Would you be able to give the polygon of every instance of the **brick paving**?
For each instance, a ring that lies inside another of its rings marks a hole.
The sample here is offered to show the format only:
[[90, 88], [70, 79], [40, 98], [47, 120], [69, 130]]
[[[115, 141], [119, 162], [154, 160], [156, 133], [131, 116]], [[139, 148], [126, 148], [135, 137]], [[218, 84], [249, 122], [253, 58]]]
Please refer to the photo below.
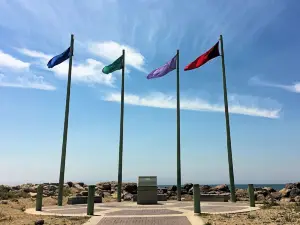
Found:
[[111, 212], [104, 214], [108, 216], [117, 215], [161, 215], [178, 214], [182, 214], [183, 212], [173, 210], [165, 209], [152, 209], [144, 210], [146, 209], [142, 209], [138, 210], [123, 210], [112, 212]]
[[[49, 212], [55, 214], [78, 214], [87, 213], [87, 209], [86, 207], [84, 208], [73, 209], [59, 210], [45, 210], [43, 211]], [[94, 212], [98, 212], [103, 211], [106, 209], [94, 209]]]
[[142, 217], [128, 218], [104, 217], [101, 221], [96, 224], [98, 225], [191, 225], [191, 224], [188, 219], [184, 216], [177, 216], [175, 217]]

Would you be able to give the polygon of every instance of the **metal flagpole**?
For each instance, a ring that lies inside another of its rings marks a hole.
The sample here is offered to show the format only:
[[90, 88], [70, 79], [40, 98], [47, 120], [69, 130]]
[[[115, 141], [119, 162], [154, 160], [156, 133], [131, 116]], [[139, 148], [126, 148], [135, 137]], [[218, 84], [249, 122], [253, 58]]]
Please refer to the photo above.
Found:
[[229, 112], [228, 108], [227, 89], [226, 80], [225, 63], [224, 56], [223, 39], [222, 35], [220, 35], [221, 51], [222, 63], [223, 81], [224, 99], [225, 115], [226, 123], [227, 143], [228, 156], [229, 172], [230, 182], [231, 200], [232, 202], [236, 202], [235, 186], [234, 177], [233, 165], [232, 154], [231, 142], [230, 127]]
[[176, 58], [177, 67], [176, 65], [177, 71], [177, 200], [180, 201], [181, 201], [181, 163], [180, 141], [180, 86], [179, 67], [179, 50], [177, 50], [177, 60]]
[[121, 198], [122, 180], [122, 167], [123, 149], [123, 132], [124, 114], [124, 86], [125, 60], [125, 50], [123, 50], [123, 54], [122, 77], [121, 96], [121, 106], [120, 125], [120, 130], [119, 149], [119, 154], [118, 173], [118, 183], [117, 194], [117, 198], [118, 202], [121, 202]]
[[69, 109], [70, 100], [71, 82], [72, 63], [74, 44], [74, 36], [75, 35], [71, 34], [70, 53], [68, 75], [67, 87], [66, 102], [65, 112], [64, 127], [63, 137], [62, 148], [61, 158], [60, 175], [59, 180], [58, 199], [58, 206], [62, 206], [63, 198], [63, 187], [64, 183], [65, 165], [66, 155], [67, 141], [68, 129]]

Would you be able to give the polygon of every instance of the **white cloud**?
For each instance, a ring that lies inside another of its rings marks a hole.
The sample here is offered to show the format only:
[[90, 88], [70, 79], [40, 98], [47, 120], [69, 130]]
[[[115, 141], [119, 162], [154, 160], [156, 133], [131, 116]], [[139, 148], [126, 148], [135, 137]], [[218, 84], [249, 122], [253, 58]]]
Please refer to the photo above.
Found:
[[30, 65], [30, 63], [24, 62], [10, 55], [5, 53], [1, 50], [0, 51], [0, 68], [7, 68], [15, 70], [21, 70], [28, 69]]
[[44, 90], [48, 91], [52, 91], [56, 89], [54, 86], [44, 81], [44, 78], [41, 76], [32, 75], [26, 74], [27, 75], [18, 76], [17, 78], [11, 77], [7, 77], [3, 74], [0, 74], [0, 86], [5, 87], [21, 88], [36, 89]]
[[[244, 104], [241, 102], [253, 97], [251, 96], [242, 96], [240, 99], [238, 95], [233, 95], [229, 97], [229, 109], [230, 113], [237, 114], [260, 117], [273, 118], [279, 118], [279, 114], [281, 110], [278, 106], [276, 109], [270, 107], [266, 108], [258, 106], [260, 99], [256, 98], [255, 99], [256, 104], [253, 103], [249, 104], [249, 102]], [[147, 95], [141, 96], [136, 95], [132, 94], [125, 94], [124, 98], [126, 104], [143, 106], [150, 107], [170, 109], [176, 109], [176, 99], [175, 95], [169, 95], [162, 93], [158, 92], [154, 92]], [[181, 109], [184, 110], [203, 111], [224, 112], [224, 108], [223, 104], [215, 103], [211, 103], [207, 101], [200, 98], [190, 98], [186, 96], [181, 98]], [[115, 92], [111, 92], [103, 96], [103, 101], [120, 102], [120, 93]], [[274, 102], [267, 100], [261, 100], [264, 101], [269, 101], [273, 104]]]
[[264, 81], [257, 77], [253, 77], [249, 80], [249, 84], [261, 86], [277, 88], [292, 92], [299, 93], [300, 93], [300, 82], [297, 82], [291, 85], [285, 85], [271, 82], [267, 81]]
[[[110, 86], [115, 86], [113, 85], [116, 79], [112, 74], [103, 74], [102, 71], [104, 65], [102, 62], [94, 60], [95, 59], [86, 59], [84, 63], [76, 64], [72, 66], [72, 79], [83, 82], [93, 84], [93, 83], [104, 84]], [[68, 72], [68, 67], [69, 67], [67, 62], [65, 62], [57, 66], [52, 69], [58, 77], [66, 77]]]
[[49, 60], [54, 56], [52, 56], [48, 55], [41, 52], [36, 51], [27, 49], [25, 48], [17, 48], [17, 50], [21, 53], [30, 57], [43, 59], [48, 61]]
[[143, 55], [137, 50], [131, 47], [126, 45], [122, 45], [116, 42], [112, 41], [107, 41], [105, 42], [94, 42], [90, 43], [88, 47], [90, 52], [112, 62], [118, 58], [122, 55], [122, 51], [124, 48], [125, 52], [125, 61], [126, 65], [129, 65], [143, 72], [147, 72], [146, 71], [143, 67], [145, 63], [145, 59]]
[[[76, 63], [75, 58], [76, 60], [76, 54], [73, 59], [72, 72], [72, 79], [75, 81], [82, 82], [90, 84], [104, 84], [109, 86], [113, 86], [116, 78], [111, 74], [106, 75], [101, 72], [104, 66], [102, 62], [89, 58], [84, 61], [80, 63]], [[47, 62], [54, 56], [45, 54], [45, 53], [27, 49], [18, 49], [21, 53], [30, 57], [38, 59], [37, 63], [41, 66], [46, 68]], [[62, 63], [49, 70], [54, 72], [56, 76], [62, 78], [66, 78], [68, 73], [68, 60]]]

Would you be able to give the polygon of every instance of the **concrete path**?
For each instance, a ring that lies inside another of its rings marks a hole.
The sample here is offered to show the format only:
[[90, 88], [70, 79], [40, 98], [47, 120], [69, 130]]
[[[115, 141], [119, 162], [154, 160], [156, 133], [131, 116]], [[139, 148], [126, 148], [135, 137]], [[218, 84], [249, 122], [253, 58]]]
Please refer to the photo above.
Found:
[[[116, 202], [95, 204], [94, 214], [85, 225], [157, 225], [155, 224], [164, 225], [202, 225], [203, 222], [200, 216], [194, 215], [193, 208], [193, 202], [186, 202], [168, 201], [166, 202], [160, 202], [156, 205], [139, 205], [135, 202], [122, 202], [120, 203]], [[218, 214], [227, 213], [233, 213], [246, 212], [259, 209], [258, 207], [250, 208], [248, 204], [241, 203], [219, 202], [201, 202], [201, 209], [202, 213]], [[42, 212], [37, 212], [34, 208], [25, 210], [26, 212], [31, 214], [63, 216], [86, 216], [87, 209], [87, 205], [68, 205], [60, 207], [58, 206], [44, 207]]]

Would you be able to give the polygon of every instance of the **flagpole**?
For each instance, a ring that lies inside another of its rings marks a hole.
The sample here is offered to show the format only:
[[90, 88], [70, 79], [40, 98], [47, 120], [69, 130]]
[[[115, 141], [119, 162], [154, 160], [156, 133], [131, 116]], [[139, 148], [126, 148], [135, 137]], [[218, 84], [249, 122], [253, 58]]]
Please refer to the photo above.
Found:
[[225, 64], [224, 56], [223, 39], [222, 35], [220, 35], [221, 51], [222, 63], [223, 81], [224, 99], [225, 115], [226, 123], [227, 143], [228, 156], [229, 172], [230, 182], [231, 200], [232, 202], [236, 202], [235, 186], [234, 177], [233, 165], [232, 154], [231, 142], [230, 127], [229, 112], [228, 108], [227, 89], [226, 81]]
[[176, 69], [177, 67], [177, 200], [180, 201], [181, 201], [181, 163], [180, 141], [180, 86], [179, 67], [179, 50], [177, 50], [177, 57], [176, 61], [177, 63]]
[[74, 35], [72, 34], [71, 33], [70, 50], [69, 64], [68, 75], [67, 88], [66, 101], [65, 112], [64, 127], [63, 136], [62, 149], [61, 158], [60, 175], [59, 180], [58, 199], [58, 206], [62, 206], [63, 198], [63, 189], [64, 181], [65, 167], [66, 155], [67, 141], [68, 129], [69, 109], [70, 100], [71, 82], [72, 63], [74, 44]]
[[121, 106], [120, 125], [120, 129], [119, 148], [119, 154], [118, 173], [118, 180], [117, 197], [117, 201], [120, 202], [121, 202], [121, 198], [122, 182], [122, 167], [123, 149], [123, 132], [124, 114], [124, 86], [125, 60], [125, 50], [123, 50], [123, 58], [122, 73], [122, 77], [121, 96]]

